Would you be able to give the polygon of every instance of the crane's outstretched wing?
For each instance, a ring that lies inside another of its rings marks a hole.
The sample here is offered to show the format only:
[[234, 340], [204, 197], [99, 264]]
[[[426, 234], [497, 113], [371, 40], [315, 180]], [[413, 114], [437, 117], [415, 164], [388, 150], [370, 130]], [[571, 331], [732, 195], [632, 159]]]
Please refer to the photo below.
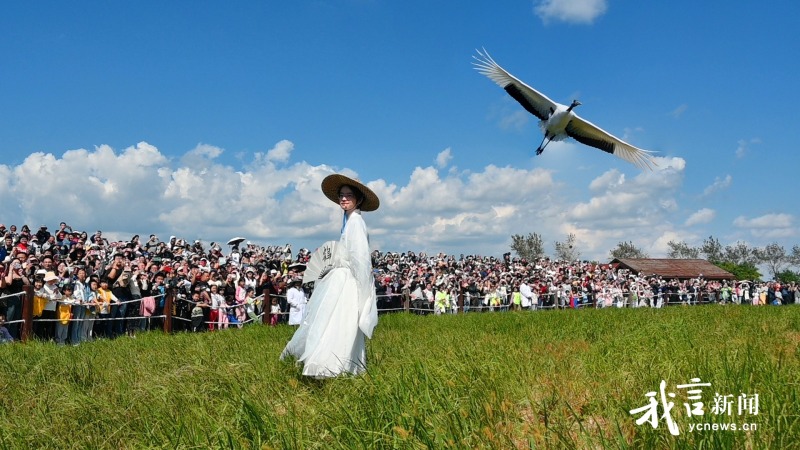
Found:
[[574, 115], [572, 119], [567, 125], [565, 131], [568, 135], [580, 143], [600, 149], [632, 163], [642, 169], [652, 170], [652, 166], [657, 166], [651, 155], [652, 152], [638, 148], [614, 136], [598, 127], [592, 123]]
[[475, 69], [492, 80], [507, 91], [509, 95], [519, 102], [526, 110], [537, 117], [541, 120], [547, 120], [554, 111], [558, 105], [546, 96], [527, 85], [506, 71], [495, 62], [484, 48], [483, 52], [477, 50], [478, 56], [472, 56], [478, 62], [473, 62]]

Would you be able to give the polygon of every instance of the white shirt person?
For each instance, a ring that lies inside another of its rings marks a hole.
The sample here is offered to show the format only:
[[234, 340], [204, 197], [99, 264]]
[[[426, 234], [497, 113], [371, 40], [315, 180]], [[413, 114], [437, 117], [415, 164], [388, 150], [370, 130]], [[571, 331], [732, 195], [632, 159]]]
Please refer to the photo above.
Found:
[[290, 289], [287, 292], [287, 302], [289, 306], [289, 312], [288, 325], [300, 325], [302, 322], [307, 302], [308, 301], [305, 293], [300, 285], [301, 281], [300, 279], [292, 280]]

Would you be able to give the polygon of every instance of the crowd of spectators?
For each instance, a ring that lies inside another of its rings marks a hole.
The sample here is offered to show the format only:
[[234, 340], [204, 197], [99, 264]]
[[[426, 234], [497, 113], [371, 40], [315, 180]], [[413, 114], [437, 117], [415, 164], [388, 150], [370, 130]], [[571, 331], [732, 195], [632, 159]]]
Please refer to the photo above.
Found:
[[[20, 338], [21, 295], [26, 285], [34, 286], [34, 333], [38, 338], [76, 345], [99, 337], [135, 336], [138, 331], [163, 326], [166, 291], [171, 288], [179, 294], [172, 306], [174, 330], [211, 330], [261, 321], [262, 314], [270, 315], [268, 323], [285, 322], [289, 308], [285, 295], [290, 283], [299, 279], [312, 253], [306, 248], [293, 253], [291, 245], [261, 246], [245, 241], [207, 244], [174, 236], [162, 241], [154, 234], [143, 240], [136, 234], [128, 240], [108, 240], [100, 230], [92, 234], [74, 229], [62, 221], [53, 233], [44, 225], [34, 232], [25, 224], [21, 227], [0, 225], [0, 235], [4, 240], [0, 248], [0, 342]], [[491, 256], [380, 252], [372, 252], [379, 311], [410, 310], [420, 314], [529, 309], [598, 307], [660, 307], [671, 304], [724, 303], [771, 304], [795, 303], [800, 293], [796, 284], [754, 281], [732, 282], [698, 278], [679, 280], [631, 273], [611, 265], [543, 259], [529, 262], [506, 254], [499, 258]]]
[[514, 258], [508, 253], [501, 258], [472, 255], [457, 257], [440, 253], [434, 256], [413, 252], [384, 254], [374, 251], [373, 264], [377, 269], [379, 296], [384, 302], [379, 309], [397, 308], [396, 299], [379, 295], [385, 293], [398, 295], [418, 312], [457, 312], [459, 297], [463, 310], [489, 310], [600, 307], [661, 307], [671, 304], [727, 303], [759, 305], [795, 303], [800, 296], [799, 286], [795, 283], [783, 284], [778, 282], [711, 280], [699, 276], [691, 279], [666, 279], [658, 275], [636, 274], [609, 264], [600, 264], [587, 261], [561, 261], [544, 258], [534, 261]]
[[167, 289], [174, 288], [178, 296], [173, 305], [174, 329], [210, 329], [238, 326], [257, 320], [265, 306], [268, 310], [271, 304], [263, 302], [265, 295], [281, 297], [281, 311], [288, 311], [284, 296], [289, 282], [300, 275], [309, 254], [305, 249], [293, 254], [290, 245], [261, 247], [245, 241], [232, 246], [213, 242], [207, 247], [197, 240], [191, 241], [173, 236], [163, 241], [153, 234], [145, 240], [134, 234], [129, 240], [108, 240], [100, 230], [92, 234], [74, 229], [62, 221], [54, 233], [44, 224], [34, 233], [26, 224], [21, 227], [0, 225], [3, 242], [0, 248], [0, 323], [4, 322], [11, 338], [19, 339], [24, 286], [31, 285], [34, 289], [34, 334], [40, 338], [75, 344], [101, 337], [111, 338], [121, 335], [135, 336], [136, 331], [162, 327]]

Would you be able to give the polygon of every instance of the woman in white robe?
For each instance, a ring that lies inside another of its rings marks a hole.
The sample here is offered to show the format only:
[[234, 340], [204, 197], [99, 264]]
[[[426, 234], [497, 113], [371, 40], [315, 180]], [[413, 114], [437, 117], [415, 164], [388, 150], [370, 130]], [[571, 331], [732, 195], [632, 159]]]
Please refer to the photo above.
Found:
[[325, 178], [322, 183], [322, 190], [329, 199], [339, 204], [344, 213], [341, 238], [333, 256], [333, 268], [316, 282], [303, 321], [281, 354], [281, 360], [293, 355], [303, 367], [302, 374], [317, 378], [335, 377], [341, 374], [359, 374], [366, 370], [365, 338], [371, 338], [373, 330], [377, 323], [376, 296], [366, 227], [360, 211], [375, 211], [379, 205], [378, 197], [368, 188], [359, 182], [342, 175], [334, 174]]

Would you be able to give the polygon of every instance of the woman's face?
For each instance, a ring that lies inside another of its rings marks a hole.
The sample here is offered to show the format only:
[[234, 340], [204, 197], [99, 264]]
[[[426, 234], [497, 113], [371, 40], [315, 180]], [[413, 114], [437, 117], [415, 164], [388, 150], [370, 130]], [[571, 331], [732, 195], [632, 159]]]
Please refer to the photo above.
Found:
[[344, 186], [340, 187], [339, 194], [339, 202], [340, 206], [345, 212], [349, 212], [354, 210], [357, 206], [357, 200], [355, 194], [353, 190], [350, 186]]

